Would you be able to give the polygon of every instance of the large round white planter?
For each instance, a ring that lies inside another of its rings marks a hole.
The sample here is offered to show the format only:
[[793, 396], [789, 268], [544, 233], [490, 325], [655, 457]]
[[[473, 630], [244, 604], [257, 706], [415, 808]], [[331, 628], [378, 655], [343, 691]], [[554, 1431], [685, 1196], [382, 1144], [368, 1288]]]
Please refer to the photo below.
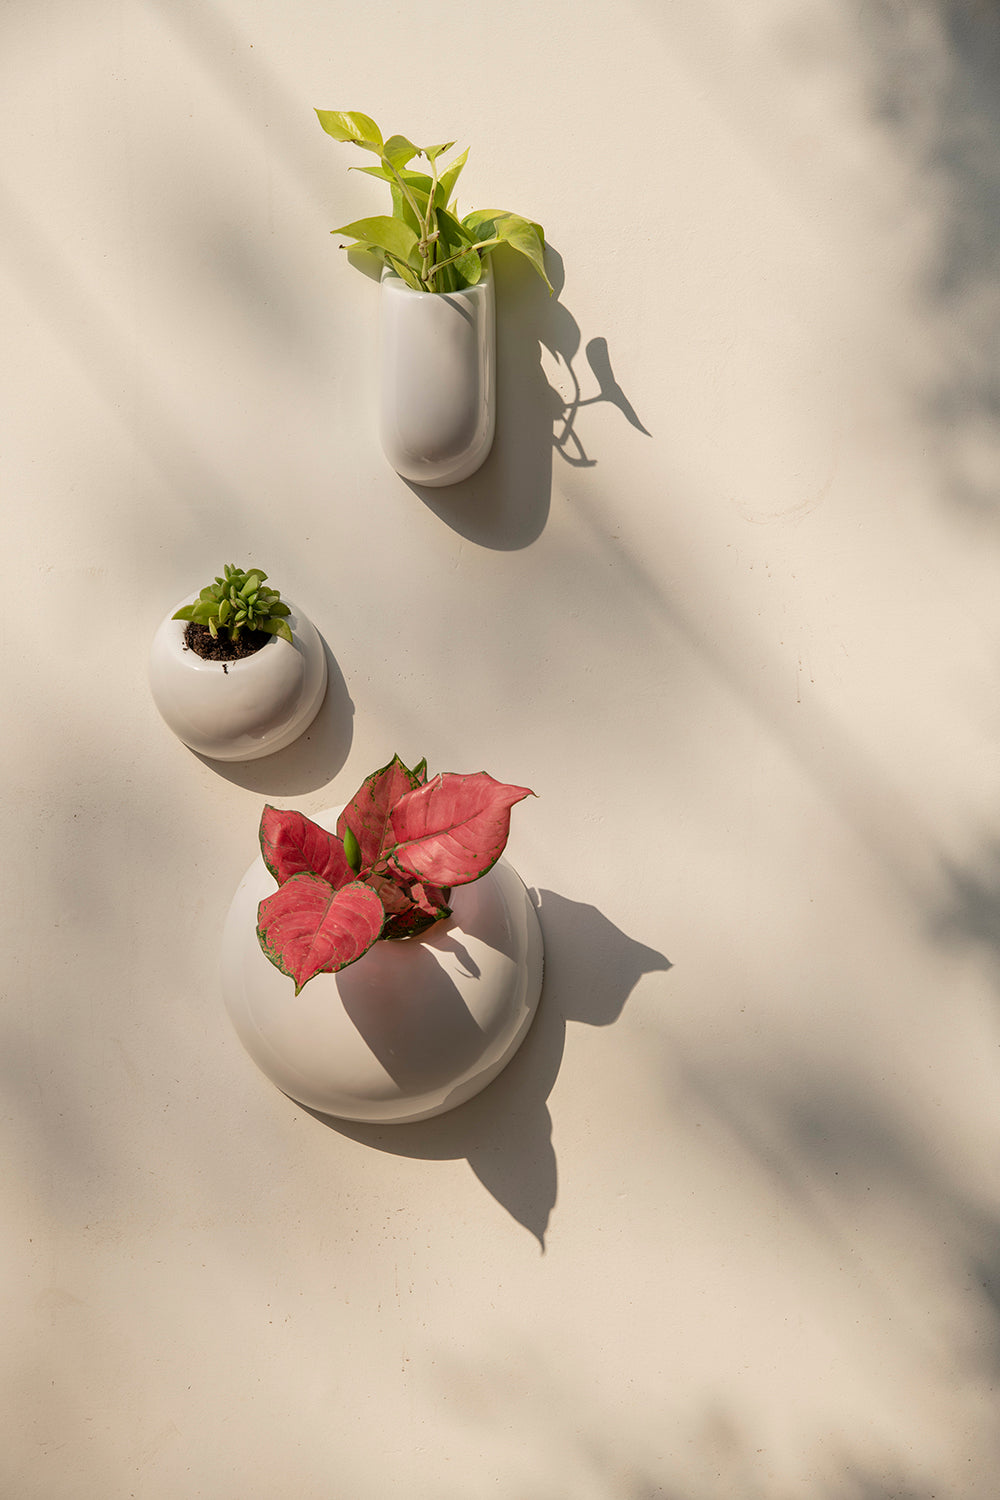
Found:
[[[289, 600], [289, 619], [294, 645], [277, 636], [252, 656], [228, 663], [206, 661], [184, 645], [185, 622], [166, 617], [153, 638], [149, 663], [149, 679], [153, 698], [163, 719], [184, 743], [201, 754], [223, 761], [244, 761], [262, 757], [290, 745], [311, 723], [322, 703], [327, 684], [327, 664], [322, 640], [310, 620]], [[181, 601], [177, 608], [195, 601], [196, 593]]]
[[[335, 974], [318, 974], [295, 995], [293, 982], [266, 959], [256, 935], [257, 905], [277, 887], [259, 858], [246, 874], [232, 902], [223, 934], [222, 969], [224, 1001], [239, 1038], [265, 1075], [286, 1094], [319, 1112], [354, 1121], [403, 1124], [442, 1113], [473, 1097], [499, 1074], [525, 1038], [540, 999], [543, 961], [542, 940], [537, 914], [517, 873], [503, 859], [478, 881], [452, 891], [453, 915], [415, 938], [378, 942], [355, 963]], [[338, 810], [315, 819], [332, 830]]]
[[459, 482], [480, 467], [491, 449], [495, 428], [495, 304], [492, 272], [486, 265], [480, 284], [454, 293], [416, 292], [387, 270], [381, 280], [380, 355], [380, 437], [386, 457], [399, 474], [413, 482], [436, 487]]

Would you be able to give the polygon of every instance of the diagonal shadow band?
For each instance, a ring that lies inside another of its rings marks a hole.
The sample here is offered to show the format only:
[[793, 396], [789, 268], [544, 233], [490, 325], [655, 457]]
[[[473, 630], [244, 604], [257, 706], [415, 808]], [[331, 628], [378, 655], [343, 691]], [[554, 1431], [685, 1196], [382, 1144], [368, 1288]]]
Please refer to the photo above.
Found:
[[544, 890], [534, 897], [544, 933], [546, 961], [544, 989], [538, 1014], [523, 1046], [502, 1074], [479, 1095], [451, 1112], [409, 1125], [377, 1126], [339, 1120], [308, 1110], [317, 1120], [355, 1141], [392, 1155], [427, 1160], [467, 1159], [476, 1177], [506, 1211], [535, 1236], [544, 1252], [545, 1237], [558, 1190], [557, 1164], [552, 1141], [552, 1122], [546, 1102], [561, 1068], [568, 1021], [603, 1027], [617, 1022], [636, 984], [645, 974], [668, 971], [672, 966], [662, 953], [630, 938], [593, 907]]

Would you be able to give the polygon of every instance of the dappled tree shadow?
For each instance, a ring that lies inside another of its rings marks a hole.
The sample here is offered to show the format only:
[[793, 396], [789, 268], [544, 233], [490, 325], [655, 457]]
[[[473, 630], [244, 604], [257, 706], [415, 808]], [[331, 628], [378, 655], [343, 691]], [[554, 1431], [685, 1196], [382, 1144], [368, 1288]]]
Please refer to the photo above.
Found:
[[872, 113], [896, 145], [901, 157], [920, 173], [928, 202], [933, 203], [933, 233], [929, 239], [919, 290], [925, 307], [935, 318], [936, 358], [928, 365], [911, 367], [912, 394], [927, 434], [926, 455], [942, 474], [945, 498], [968, 513], [1000, 524], [1000, 494], [996, 486], [997, 420], [1000, 415], [1000, 368], [995, 357], [1000, 335], [1000, 9], [993, 0], [923, 0], [918, 5], [868, 4], [857, 7], [857, 25], [875, 63], [867, 77]]
[[945, 874], [948, 886], [941, 908], [932, 919], [931, 926], [933, 934], [944, 941], [970, 944], [985, 950], [995, 964], [1000, 965], [1000, 841], [994, 841], [985, 848], [978, 863], [972, 867], [945, 862]]
[[[800, 1454], [797, 1469], [810, 1475], [804, 1484], [781, 1480], [775, 1473], [777, 1455], [765, 1448], [753, 1418], [724, 1399], [706, 1401], [698, 1412], [676, 1417], [665, 1400], [654, 1452], [621, 1444], [619, 1432], [606, 1421], [599, 1402], [571, 1367], [541, 1355], [525, 1341], [486, 1361], [479, 1355], [475, 1362], [454, 1351], [442, 1360], [441, 1385], [450, 1405], [457, 1405], [471, 1429], [486, 1421], [523, 1434], [527, 1462], [537, 1455], [552, 1471], [574, 1476], [581, 1488], [560, 1490], [559, 1495], [584, 1492], [616, 1500], [781, 1500], [808, 1495], [813, 1500], [945, 1500], [957, 1500], [961, 1492], [932, 1479], [918, 1478], [898, 1454], [877, 1465], [847, 1438], [818, 1437]], [[547, 1497], [557, 1492], [527, 1484], [520, 1493]], [[511, 1367], [521, 1371], [520, 1379], [510, 1380]], [[488, 1407], [481, 1398], [484, 1389], [489, 1391]]]

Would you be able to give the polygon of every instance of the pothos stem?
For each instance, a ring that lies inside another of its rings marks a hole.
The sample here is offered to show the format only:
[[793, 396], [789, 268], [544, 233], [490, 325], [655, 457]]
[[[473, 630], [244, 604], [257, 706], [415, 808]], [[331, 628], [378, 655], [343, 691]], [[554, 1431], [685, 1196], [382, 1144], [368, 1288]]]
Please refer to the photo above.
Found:
[[468, 246], [444, 260], [438, 262], [435, 268], [435, 273], [461, 259], [472, 251], [479, 252], [493, 248], [503, 243], [499, 237], [482, 241]]
[[[422, 257], [421, 280], [429, 291], [433, 291], [433, 286], [436, 270], [431, 264], [432, 258], [432, 245], [437, 241], [439, 233], [437, 229], [434, 204], [438, 182], [436, 159], [430, 161], [432, 178], [430, 192], [428, 196], [426, 213], [422, 220], [423, 232], [419, 247]], [[432, 220], [435, 226], [432, 235]]]
[[402, 178], [392, 162], [387, 157], [382, 156], [382, 160], [392, 173], [396, 182], [418, 221], [422, 221], [422, 217], [417, 204], [408, 186]]

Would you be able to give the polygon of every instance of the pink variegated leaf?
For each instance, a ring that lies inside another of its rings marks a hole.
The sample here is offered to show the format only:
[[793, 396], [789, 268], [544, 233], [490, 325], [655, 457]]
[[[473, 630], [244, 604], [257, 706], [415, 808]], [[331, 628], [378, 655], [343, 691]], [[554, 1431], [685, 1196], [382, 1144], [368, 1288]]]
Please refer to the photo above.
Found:
[[366, 872], [374, 868], [383, 858], [387, 848], [395, 842], [390, 829], [390, 816], [393, 808], [405, 794], [421, 784], [417, 775], [406, 767], [397, 755], [389, 764], [367, 777], [359, 790], [338, 818], [337, 831], [342, 840], [348, 827], [358, 841], [361, 857], [360, 871]]
[[410, 896], [407, 882], [394, 872], [386, 874], [381, 871], [365, 873], [363, 877], [364, 883], [370, 886], [379, 897], [388, 918], [409, 912], [415, 904]]
[[[407, 877], [397, 874], [396, 883], [384, 881], [376, 888], [386, 905], [387, 916], [381, 937], [388, 940], [416, 935], [452, 914], [449, 904], [450, 890], [408, 881]], [[391, 891], [393, 900], [391, 908], [387, 901]]]
[[335, 972], [359, 959], [380, 936], [385, 914], [378, 896], [368, 886], [356, 881], [337, 890], [313, 873], [301, 872], [289, 877], [274, 894], [259, 903], [257, 934], [263, 952], [280, 971], [294, 979], [296, 995], [318, 972]]
[[404, 796], [391, 813], [391, 826], [396, 843], [390, 854], [391, 863], [403, 874], [437, 886], [449, 887], [474, 881], [489, 870], [503, 852], [509, 833], [510, 807], [533, 793], [527, 788], [499, 783], [485, 772], [468, 775], [444, 773]]
[[336, 890], [354, 881], [354, 873], [347, 861], [341, 840], [295, 810], [280, 810], [266, 804], [260, 826], [260, 840], [262, 856], [265, 864], [280, 886], [297, 873], [312, 872], [326, 881]]
[[436, 887], [415, 880], [408, 888], [409, 896], [420, 911], [436, 919], [451, 914], [447, 905], [450, 894], [449, 888]]
[[388, 939], [412, 936], [452, 913], [447, 903], [450, 892], [430, 886], [424, 887], [395, 871], [383, 872], [386, 868], [383, 863], [379, 870], [365, 873], [362, 879], [378, 894], [386, 915], [381, 937]]
[[417, 936], [436, 924], [443, 917], [451, 914], [451, 909], [447, 908], [443, 912], [433, 915], [424, 912], [412, 905], [408, 912], [387, 918], [381, 937], [386, 940], [396, 940]]

